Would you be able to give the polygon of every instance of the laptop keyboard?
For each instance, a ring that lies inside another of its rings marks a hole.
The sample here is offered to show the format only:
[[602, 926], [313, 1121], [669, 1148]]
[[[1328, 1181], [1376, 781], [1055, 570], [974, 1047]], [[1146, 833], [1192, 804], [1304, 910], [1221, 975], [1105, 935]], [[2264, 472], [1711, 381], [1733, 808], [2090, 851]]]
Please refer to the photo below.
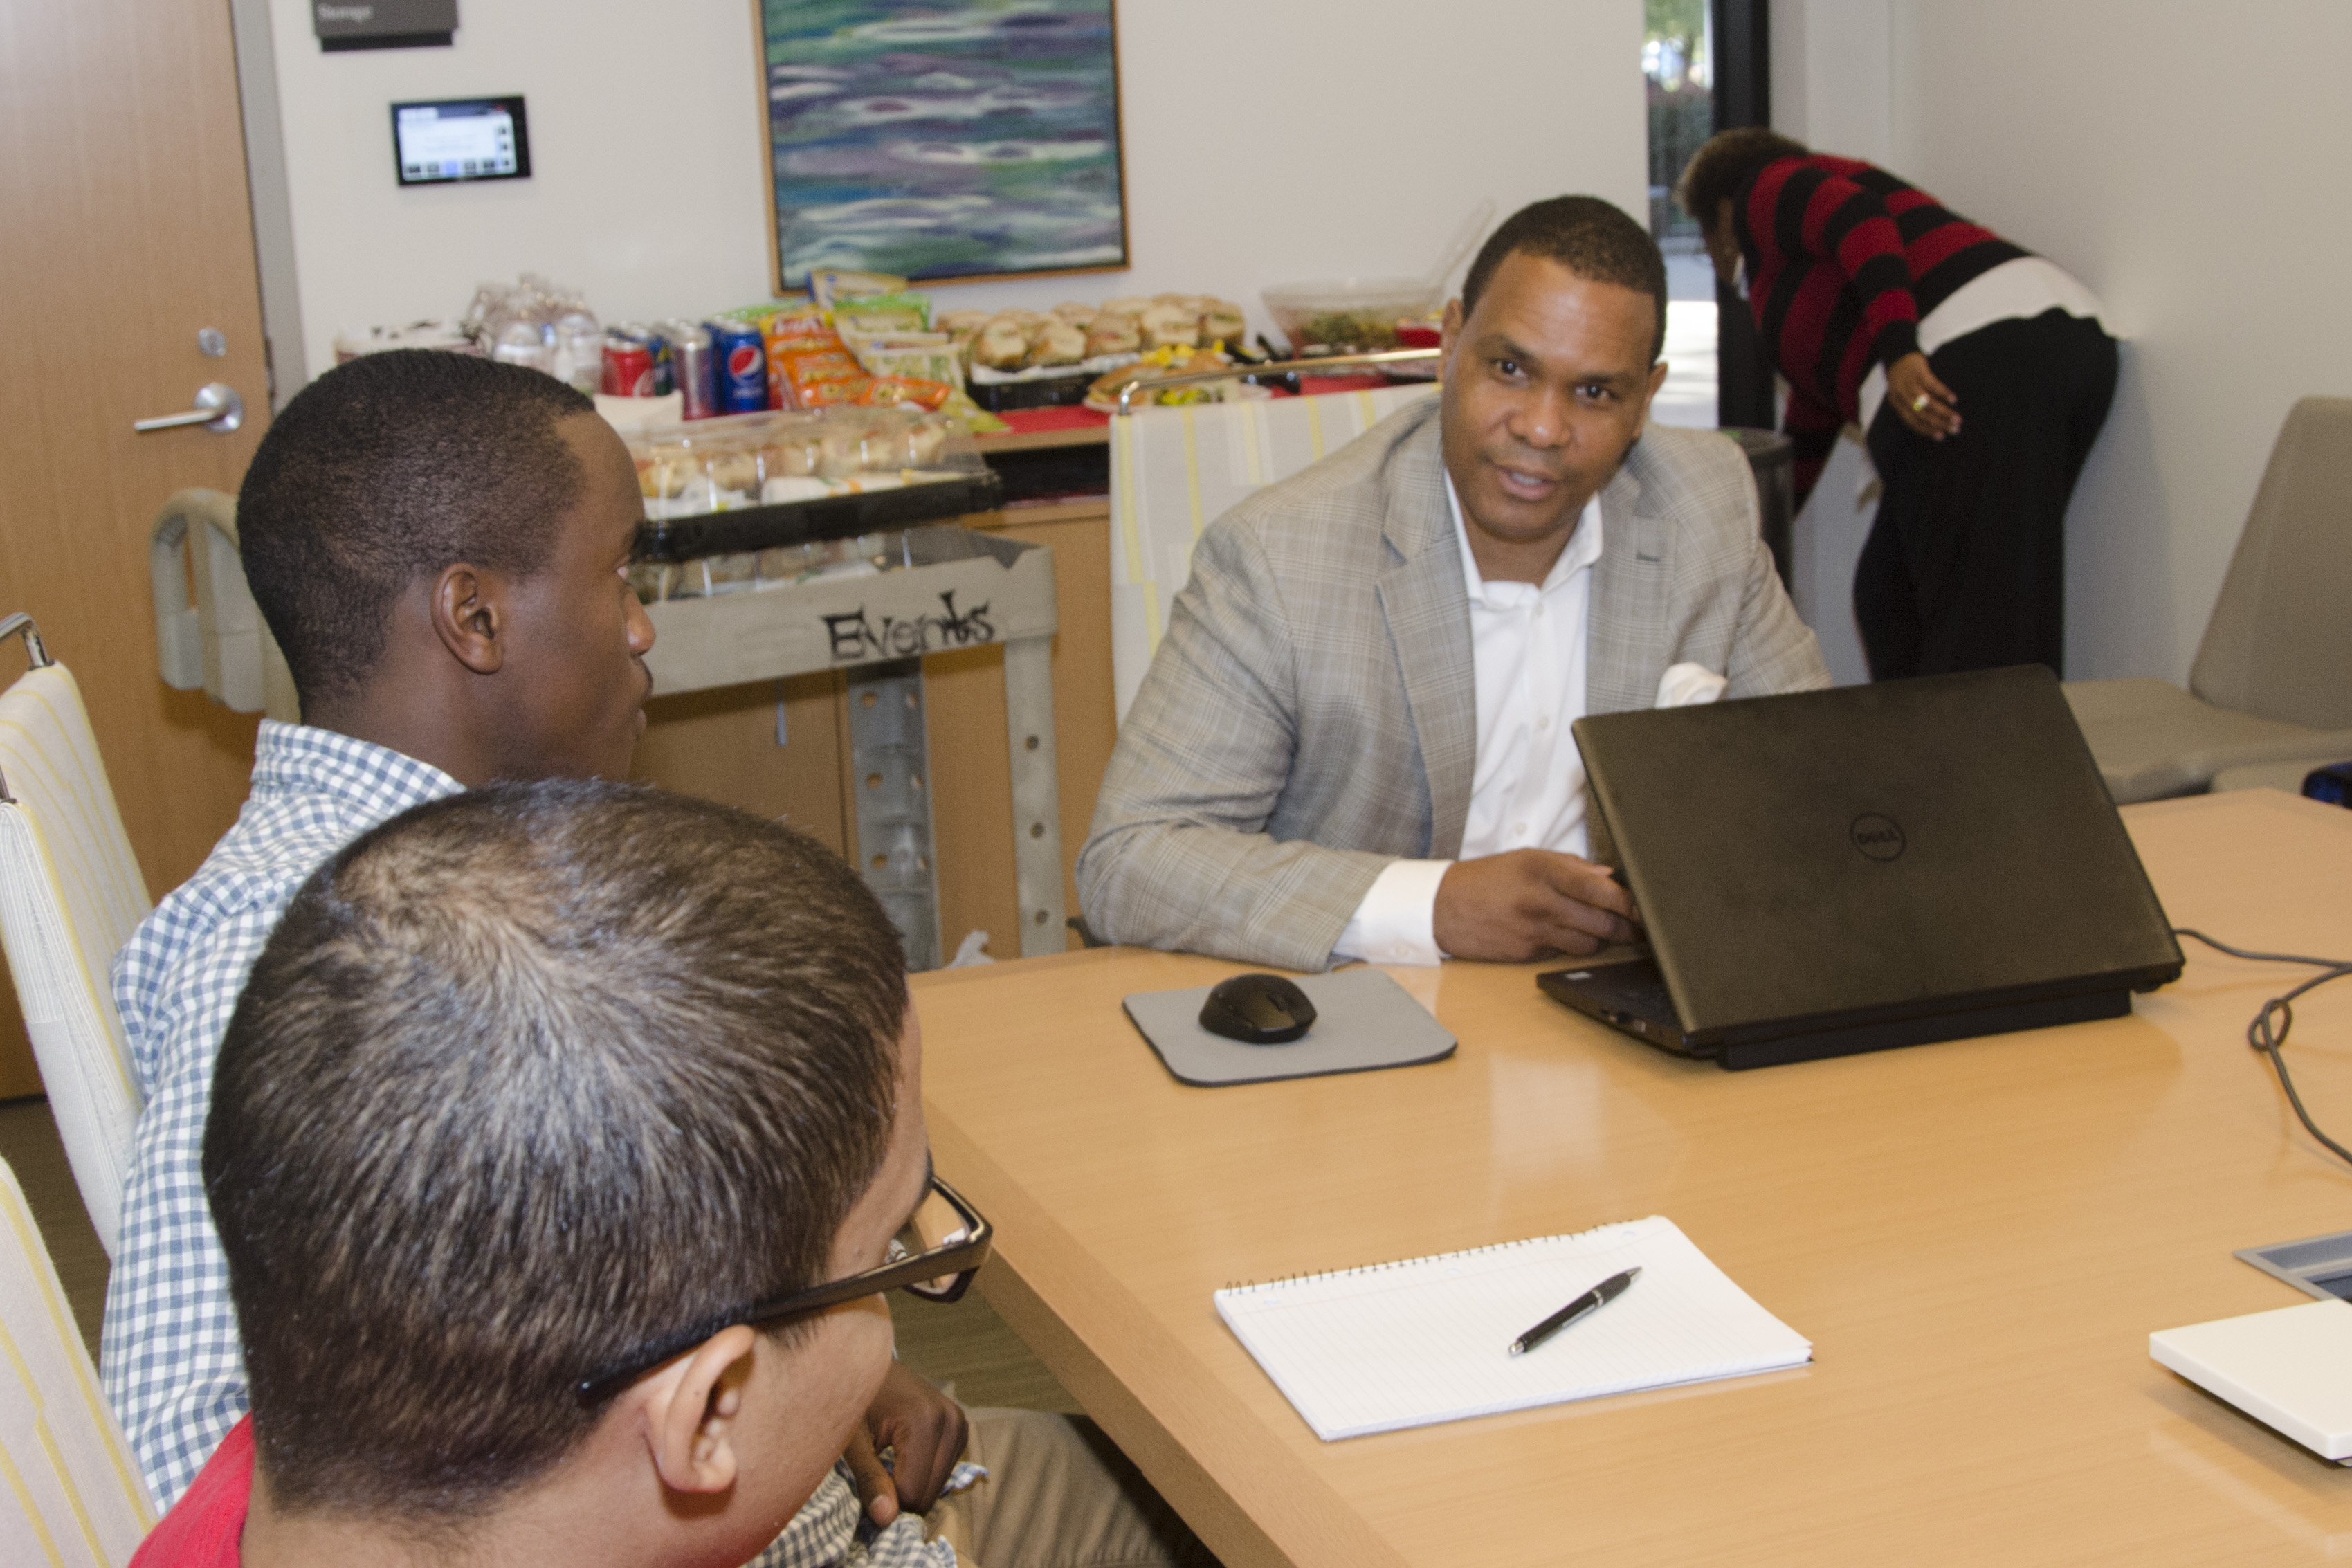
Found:
[[1679, 1020], [1667, 987], [1654, 961], [1646, 958], [1573, 972], [1579, 986], [1588, 994], [1633, 1016], [1679, 1027]]
[[1685, 1056], [1711, 1056], [1714, 1047], [1696, 1046], [1686, 1037], [1671, 995], [1654, 960], [1646, 958], [1539, 974], [1538, 984], [1562, 1001], [1663, 1048]]

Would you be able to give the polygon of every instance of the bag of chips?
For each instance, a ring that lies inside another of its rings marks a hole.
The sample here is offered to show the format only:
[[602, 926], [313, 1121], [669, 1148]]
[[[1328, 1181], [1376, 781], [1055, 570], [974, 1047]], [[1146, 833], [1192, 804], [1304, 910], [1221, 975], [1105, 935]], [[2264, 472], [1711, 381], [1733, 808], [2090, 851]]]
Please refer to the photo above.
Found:
[[854, 401], [865, 406], [917, 406], [928, 411], [937, 411], [944, 406], [958, 390], [950, 384], [936, 381], [893, 376], [876, 377]]
[[809, 409], [857, 402], [874, 379], [835, 338], [829, 342], [816, 340], [788, 341], [771, 357], [787, 408]]

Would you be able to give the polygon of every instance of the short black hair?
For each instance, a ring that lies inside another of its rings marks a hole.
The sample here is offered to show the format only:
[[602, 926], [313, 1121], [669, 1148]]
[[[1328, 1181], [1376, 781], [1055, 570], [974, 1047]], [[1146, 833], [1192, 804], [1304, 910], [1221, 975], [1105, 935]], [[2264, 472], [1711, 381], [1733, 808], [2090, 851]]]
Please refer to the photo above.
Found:
[[1693, 154], [1675, 186], [1675, 201], [1706, 230], [1712, 230], [1719, 204], [1725, 200], [1737, 201], [1741, 192], [1762, 168], [1783, 158], [1810, 156], [1807, 146], [1765, 127], [1739, 127], [1716, 133]]
[[556, 428], [558, 420], [595, 410], [592, 399], [541, 371], [446, 352], [404, 349], [368, 355], [330, 370], [297, 394], [273, 421], [244, 477], [237, 507], [240, 551], [256, 602], [286, 658], [307, 712], [314, 699], [350, 696], [363, 684], [383, 652], [393, 605], [412, 584], [458, 562], [528, 575], [548, 560], [560, 516], [579, 500], [586, 475]]
[[356, 840], [308, 880], [270, 937], [232, 1015], [215, 1069], [201, 1165], [242, 1335], [259, 1468], [281, 1508], [398, 1519], [420, 1527], [460, 1523], [563, 1459], [600, 1417], [575, 1396], [577, 1380], [681, 1329], [821, 1280], [844, 1220], [880, 1168], [894, 1122], [898, 1048], [908, 1005], [902, 946], [878, 901], [838, 856], [804, 835], [713, 803], [600, 781], [494, 785], [415, 807]]
[[1510, 216], [1493, 232], [1474, 259], [1463, 284], [1462, 298], [1465, 320], [1505, 259], [1521, 252], [1553, 261], [1586, 280], [1614, 284], [1649, 294], [1655, 302], [1656, 319], [1652, 362], [1664, 351], [1668, 289], [1663, 255], [1647, 230], [1612, 204], [1594, 196], [1570, 195], [1538, 201]]

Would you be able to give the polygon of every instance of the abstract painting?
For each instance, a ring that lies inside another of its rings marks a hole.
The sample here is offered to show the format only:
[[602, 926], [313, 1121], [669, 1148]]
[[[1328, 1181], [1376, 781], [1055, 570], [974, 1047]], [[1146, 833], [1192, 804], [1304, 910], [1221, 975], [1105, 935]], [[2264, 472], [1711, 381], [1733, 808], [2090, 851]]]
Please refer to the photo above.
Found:
[[1127, 266], [1113, 0], [758, 0], [766, 85], [774, 245], [780, 291], [804, 287], [811, 268], [836, 266], [940, 281]]

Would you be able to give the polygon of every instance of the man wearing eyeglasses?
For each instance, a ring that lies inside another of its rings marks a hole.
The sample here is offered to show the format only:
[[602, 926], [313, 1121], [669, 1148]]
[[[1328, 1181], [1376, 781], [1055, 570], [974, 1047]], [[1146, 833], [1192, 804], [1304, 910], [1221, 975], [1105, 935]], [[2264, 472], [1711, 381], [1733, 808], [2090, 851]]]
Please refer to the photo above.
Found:
[[[339, 848], [405, 808], [495, 779], [626, 776], [643, 719], [653, 629], [624, 577], [644, 510], [628, 453], [584, 397], [537, 371], [432, 351], [394, 351], [341, 365], [309, 384], [273, 421], [242, 484], [237, 510], [245, 569], [301, 695], [302, 724], [262, 723], [250, 799], [200, 871], [162, 901], [123, 947], [113, 989], [144, 1104], [125, 1188], [121, 1237], [109, 1280], [101, 1359], [106, 1392], [152, 1493], [169, 1508], [248, 1408], [247, 1370], [200, 1175], [200, 1148], [217, 1049], [249, 969], [297, 888]], [[965, 1412], [925, 1380], [894, 1366], [852, 1442], [857, 1481], [877, 1526], [933, 1505], [968, 1437]], [[896, 1450], [895, 1476], [872, 1453], [877, 1443]]]
[[304, 884], [257, 960], [220, 1050], [201, 1162], [251, 1378], [251, 1408], [133, 1561], [140, 1568], [477, 1560], [524, 1565], [846, 1564], [1139, 1564], [1207, 1561], [1196, 1542], [1135, 1473], [1059, 1417], [974, 1410], [971, 1449], [932, 1519], [865, 1520], [843, 1453], [892, 1362], [888, 1289], [956, 1300], [990, 1249], [988, 1223], [930, 1171], [921, 1108], [919, 1037], [897, 938], [876, 900], [837, 858], [803, 837], [722, 806], [602, 782], [500, 785], [419, 805], [354, 841]]

